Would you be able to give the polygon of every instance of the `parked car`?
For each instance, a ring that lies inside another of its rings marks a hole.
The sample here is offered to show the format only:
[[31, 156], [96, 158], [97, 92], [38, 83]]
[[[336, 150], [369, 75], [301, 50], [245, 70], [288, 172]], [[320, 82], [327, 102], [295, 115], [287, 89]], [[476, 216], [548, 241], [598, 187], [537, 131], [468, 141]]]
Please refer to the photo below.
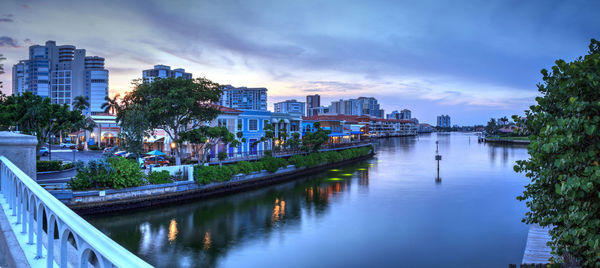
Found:
[[123, 157], [128, 153], [125, 151], [119, 151], [114, 153], [115, 156]]
[[104, 148], [103, 152], [106, 153], [111, 151], [114, 147], [108, 147]]
[[169, 165], [169, 161], [165, 158], [162, 156], [148, 156], [143, 158], [143, 164], [145, 167], [150, 166], [167, 166]]
[[47, 156], [49, 153], [49, 151], [47, 147], [40, 147], [39, 151], [39, 155], [42, 156]]
[[72, 143], [68, 142], [63, 142], [65, 143], [60, 143], [60, 148], [69, 148], [74, 149], [76, 145]]

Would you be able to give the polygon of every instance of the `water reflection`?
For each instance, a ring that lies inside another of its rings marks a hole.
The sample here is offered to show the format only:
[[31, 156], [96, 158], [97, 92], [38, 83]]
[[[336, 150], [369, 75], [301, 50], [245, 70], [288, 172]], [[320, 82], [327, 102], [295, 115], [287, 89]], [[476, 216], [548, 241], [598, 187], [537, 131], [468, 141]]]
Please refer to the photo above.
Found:
[[325, 174], [274, 186], [266, 189], [243, 193], [233, 196], [180, 205], [142, 211], [130, 214], [126, 217], [117, 215], [99, 218], [93, 218], [89, 220], [101, 230], [130, 250], [157, 267], [190, 266], [216, 266], [220, 258], [233, 249], [248, 241], [267, 239], [280, 228], [291, 229], [297, 228], [303, 217], [320, 217], [327, 212], [333, 200], [350, 191], [352, 183], [357, 184], [362, 188], [367, 188], [369, 181], [369, 166], [366, 161], [353, 167], [330, 170]]

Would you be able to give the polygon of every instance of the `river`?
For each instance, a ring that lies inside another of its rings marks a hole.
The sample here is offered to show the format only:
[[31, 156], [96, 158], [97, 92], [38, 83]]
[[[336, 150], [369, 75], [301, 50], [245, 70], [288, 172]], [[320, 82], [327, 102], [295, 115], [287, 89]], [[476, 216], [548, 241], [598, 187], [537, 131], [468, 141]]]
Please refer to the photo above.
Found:
[[[441, 134], [434, 133], [412, 137], [380, 139], [376, 141], [376, 157], [308, 177], [260, 189], [218, 198], [88, 218], [91, 223], [126, 248], [156, 267], [506, 267], [511, 263], [520, 263], [525, 246], [528, 228], [521, 220], [527, 209], [524, 203], [515, 200], [527, 183], [526, 177], [513, 171], [514, 161], [528, 158], [526, 147], [517, 146], [481, 144], [473, 134], [463, 133]], [[436, 181], [435, 141], [439, 141], [439, 152], [443, 157], [440, 163], [440, 181]]]

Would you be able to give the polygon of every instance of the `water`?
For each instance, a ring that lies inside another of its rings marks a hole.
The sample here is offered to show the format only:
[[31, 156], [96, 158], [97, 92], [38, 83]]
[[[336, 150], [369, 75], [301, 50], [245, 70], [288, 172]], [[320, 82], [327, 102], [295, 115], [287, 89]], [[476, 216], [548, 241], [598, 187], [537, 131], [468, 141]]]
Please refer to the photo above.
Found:
[[[371, 159], [302, 179], [254, 191], [237, 194], [221, 198], [92, 218], [91, 223], [126, 248], [157, 267], [434, 267], [506, 267], [511, 263], [520, 263], [526, 242], [527, 226], [520, 221], [526, 210], [525, 204], [516, 200], [527, 181], [524, 175], [515, 173], [512, 168], [516, 160], [528, 158], [525, 147], [497, 146], [477, 143], [476, 136], [459, 133], [444, 135], [434, 134], [417, 137], [381, 139], [377, 141], [377, 155]], [[435, 143], [437, 139], [442, 159], [440, 166], [441, 182], [436, 182]]]

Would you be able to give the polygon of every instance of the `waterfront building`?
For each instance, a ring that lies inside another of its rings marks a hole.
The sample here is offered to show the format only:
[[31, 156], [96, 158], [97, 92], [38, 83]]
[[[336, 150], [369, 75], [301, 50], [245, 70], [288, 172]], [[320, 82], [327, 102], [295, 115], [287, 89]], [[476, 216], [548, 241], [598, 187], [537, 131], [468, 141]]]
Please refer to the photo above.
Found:
[[171, 70], [171, 67], [166, 65], [155, 65], [153, 69], [142, 70], [143, 80], [144, 82], [151, 83], [157, 78], [162, 78], [162, 79], [171, 77], [176, 78], [180, 77], [184, 79], [192, 79], [192, 74], [185, 72], [185, 70], [181, 68]]
[[381, 107], [380, 106], [376, 98], [370, 97], [359, 97], [357, 100], [359, 104], [360, 108], [360, 114], [358, 115], [367, 115], [379, 118], [383, 118], [384, 116], [384, 110], [379, 108]]
[[316, 95], [307, 95], [306, 98], [306, 104], [307, 110], [306, 115], [308, 116], [312, 116], [311, 111], [310, 109], [314, 108], [319, 107], [321, 106], [320, 101], [320, 95], [318, 94], [314, 94]]
[[326, 107], [320, 106], [318, 107], [308, 108], [307, 111], [307, 116], [309, 117], [317, 115], [322, 115], [329, 114], [330, 110], [330, 107]]
[[288, 100], [281, 102], [275, 103], [274, 106], [274, 111], [277, 113], [294, 113], [299, 114], [303, 116], [305, 115], [305, 103], [303, 102], [299, 102], [294, 99], [290, 100]]
[[86, 56], [86, 49], [77, 49], [72, 45], [65, 45], [57, 46], [55, 41], [48, 41], [43, 45], [34, 45], [29, 47], [29, 59], [20, 61], [13, 66], [13, 94], [17, 95], [27, 91], [43, 97], [49, 97], [52, 103], [70, 105], [76, 96], [85, 96], [90, 101], [90, 107], [83, 111], [85, 115], [91, 115], [103, 113], [101, 106], [108, 94], [108, 83], [109, 73], [104, 64], [104, 58], [96, 56]]
[[451, 119], [449, 115], [439, 115], [441, 116], [437, 116], [437, 127], [444, 128], [450, 128], [451, 126]]
[[266, 150], [267, 146], [266, 142], [260, 142], [261, 138], [265, 135], [264, 129], [267, 124], [271, 124], [271, 112], [266, 110], [244, 110], [239, 116], [237, 127], [238, 127], [237, 131], [241, 131], [245, 140], [240, 146], [240, 151], [251, 155], [256, 155], [260, 151]]
[[404, 109], [399, 112], [396, 110], [392, 111], [391, 113], [386, 115], [386, 119], [401, 119], [408, 120], [412, 119], [411, 112], [411, 111], [407, 109]]
[[71, 141], [77, 144], [84, 144], [87, 135], [88, 141], [88, 145], [96, 145], [99, 147], [111, 147], [118, 144], [118, 136], [121, 130], [119, 126], [116, 121], [116, 116], [105, 113], [97, 113], [89, 116], [94, 122], [97, 126], [91, 131], [80, 130], [70, 133], [69, 136]]
[[330, 106], [328, 114], [333, 115], [339, 114], [344, 115], [366, 115], [379, 118], [384, 118], [384, 110], [379, 108], [380, 106], [375, 98], [371, 97], [360, 97], [357, 99], [349, 99], [345, 100], [341, 99], [338, 101], [333, 101]]
[[433, 132], [433, 126], [432, 126], [429, 124], [423, 123], [425, 124], [418, 124], [417, 127], [417, 133], [429, 133]]
[[234, 87], [230, 85], [226, 85], [220, 98], [219, 105], [235, 109], [244, 110], [254, 110], [267, 111], [267, 88], [256, 88], [238, 87]]

